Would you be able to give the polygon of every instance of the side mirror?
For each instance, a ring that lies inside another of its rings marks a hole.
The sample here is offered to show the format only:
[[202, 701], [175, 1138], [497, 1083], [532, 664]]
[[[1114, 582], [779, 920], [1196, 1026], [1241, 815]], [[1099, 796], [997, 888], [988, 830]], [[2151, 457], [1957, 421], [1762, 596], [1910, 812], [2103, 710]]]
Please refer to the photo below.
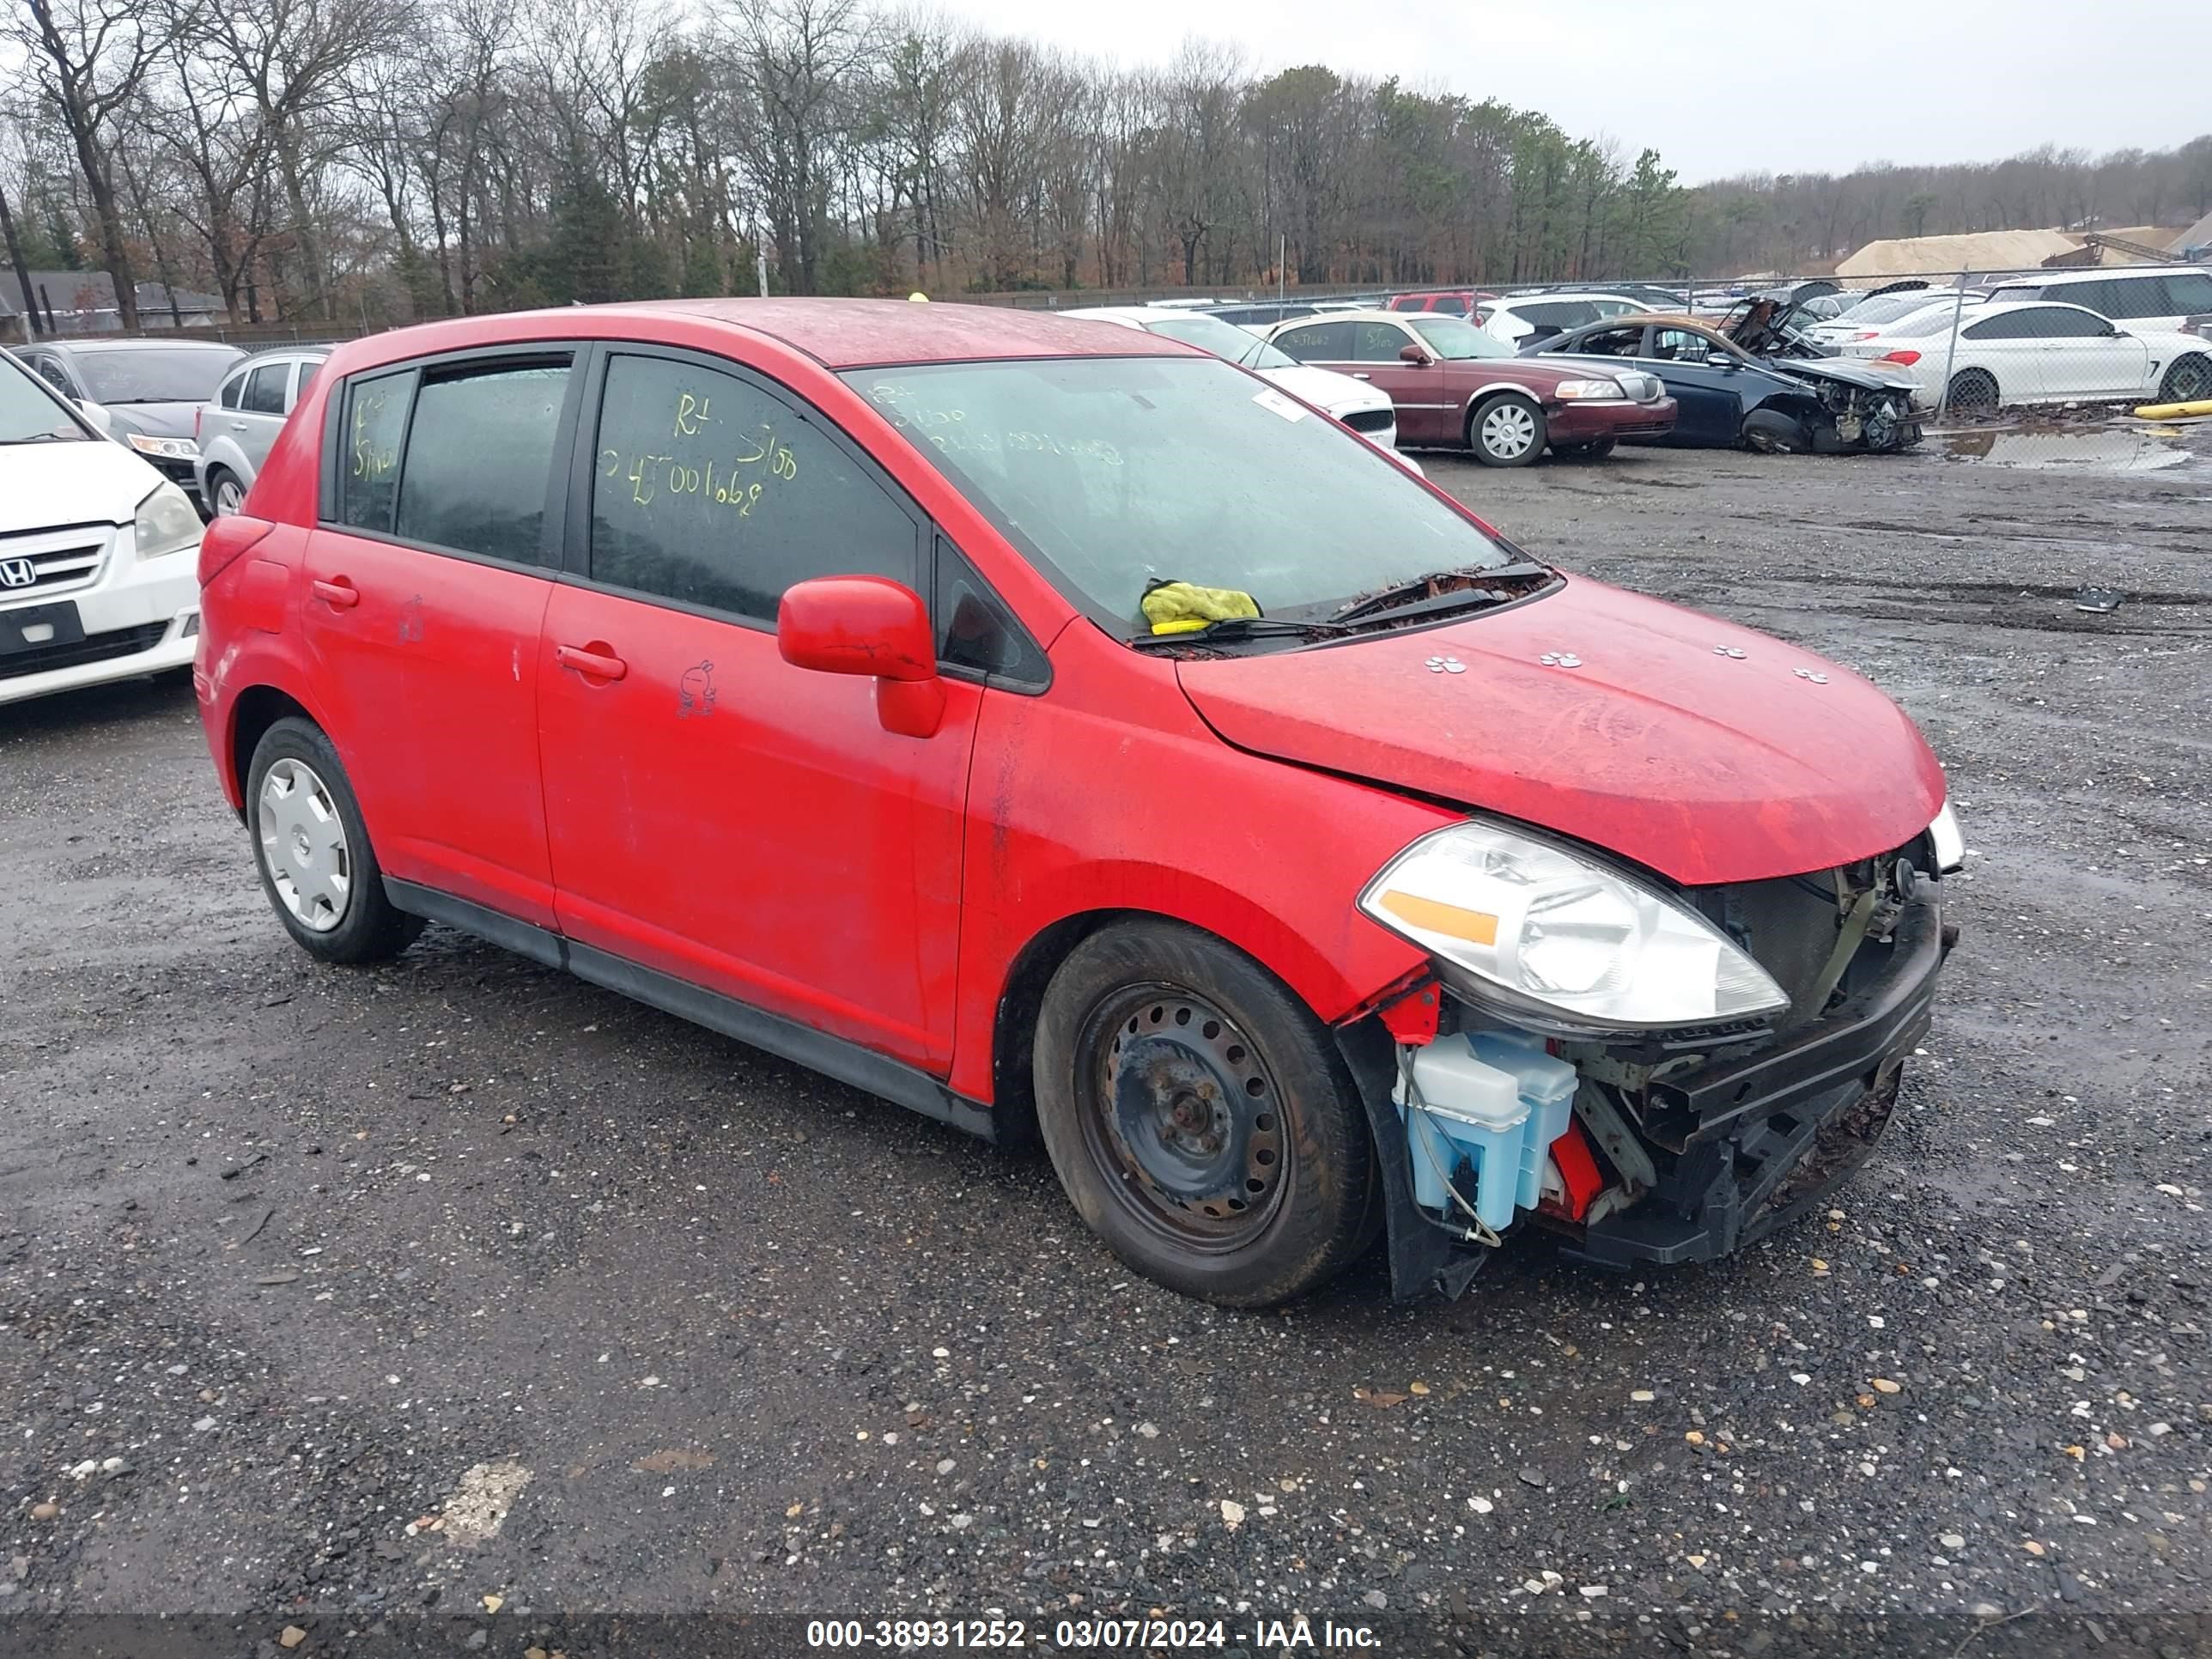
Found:
[[805, 580], [789, 587], [780, 600], [777, 624], [778, 651], [788, 664], [817, 672], [874, 678], [879, 720], [886, 731], [916, 738], [931, 738], [941, 725], [946, 701], [926, 605], [911, 587], [877, 575], [849, 575]]
[[1426, 349], [1418, 343], [1409, 342], [1401, 347], [1398, 356], [1401, 360], [1414, 366], [1425, 366], [1436, 360]]
[[103, 405], [89, 400], [77, 399], [73, 401], [79, 412], [98, 430], [105, 435], [112, 437], [112, 416]]
[[1707, 366], [1723, 369], [1734, 369], [1737, 365], [1736, 358], [1723, 351], [1709, 349], [1704, 356], [1703, 361]]

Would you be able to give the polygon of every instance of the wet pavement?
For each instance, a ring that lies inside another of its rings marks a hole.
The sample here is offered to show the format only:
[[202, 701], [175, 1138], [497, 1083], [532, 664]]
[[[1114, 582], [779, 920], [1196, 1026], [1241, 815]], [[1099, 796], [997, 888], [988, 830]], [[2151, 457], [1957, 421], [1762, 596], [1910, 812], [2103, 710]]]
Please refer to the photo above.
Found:
[[[1870, 674], [1917, 717], [1949, 767], [1972, 856], [1951, 898], [1965, 934], [1893, 1132], [1833, 1211], [1720, 1266], [1612, 1278], [1519, 1240], [1461, 1303], [1390, 1306], [1376, 1261], [1296, 1307], [1245, 1316], [1186, 1303], [1129, 1274], [1080, 1228], [1041, 1157], [1013, 1156], [441, 928], [374, 971], [317, 968], [270, 918], [180, 686], [137, 684], [0, 711], [0, 1651], [103, 1644], [137, 1658], [179, 1634], [93, 1615], [208, 1614], [209, 1652], [487, 1651], [804, 1653], [804, 1626], [722, 1623], [738, 1614], [1022, 1619], [1035, 1645], [1075, 1650], [1083, 1618], [1158, 1610], [1224, 1621], [1223, 1650], [1278, 1650], [1254, 1621], [1301, 1613], [1369, 1629], [1380, 1651], [2178, 1655], [2202, 1650], [2212, 1432], [2204, 1192], [2211, 1187], [2212, 495], [2201, 427], [2180, 465], [2151, 472], [1641, 451], [1504, 472], [1429, 457], [1431, 474], [1541, 556], [1780, 633]], [[2120, 596], [2106, 615], [2075, 608], [2085, 586]]]

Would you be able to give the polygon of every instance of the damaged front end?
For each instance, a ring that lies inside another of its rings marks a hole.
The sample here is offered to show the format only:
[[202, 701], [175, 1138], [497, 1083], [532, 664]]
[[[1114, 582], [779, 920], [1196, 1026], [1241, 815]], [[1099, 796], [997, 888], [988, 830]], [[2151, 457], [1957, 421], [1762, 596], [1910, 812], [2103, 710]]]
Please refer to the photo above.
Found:
[[[1895, 1108], [1902, 1065], [1928, 1030], [1936, 977], [1956, 934], [1941, 921], [1940, 866], [1947, 862], [1948, 816], [1906, 848], [1837, 870], [1671, 893], [1673, 938], [1630, 966], [1671, 979], [1653, 1000], [1657, 1010], [1705, 973], [1751, 1013], [1638, 1030], [1599, 1028], [1635, 1000], [1596, 991], [1560, 1013], [1533, 1006], [1501, 968], [1528, 979], [1605, 972], [1603, 890], [1574, 893], [1557, 880], [1545, 921], [1500, 919], [1518, 932], [1516, 960], [1495, 948], [1500, 931], [1464, 922], [1400, 892], [1400, 916], [1492, 937], [1489, 958], [1470, 952], [1340, 1035], [1366, 1099], [1383, 1168], [1394, 1290], [1400, 1297], [1462, 1291], [1505, 1235], [1526, 1222], [1557, 1233], [1568, 1256], [1618, 1268], [1711, 1259], [1734, 1251], [1802, 1214], [1869, 1155]], [[1416, 889], [1434, 872], [1414, 871], [1401, 885]]]
[[1823, 375], [1800, 375], [1808, 380], [1821, 410], [1820, 416], [1808, 422], [1811, 445], [1815, 453], [1892, 452], [1917, 445], [1923, 435], [1921, 424], [1914, 411], [1911, 390], [1902, 386], [1880, 388], [1855, 385]]

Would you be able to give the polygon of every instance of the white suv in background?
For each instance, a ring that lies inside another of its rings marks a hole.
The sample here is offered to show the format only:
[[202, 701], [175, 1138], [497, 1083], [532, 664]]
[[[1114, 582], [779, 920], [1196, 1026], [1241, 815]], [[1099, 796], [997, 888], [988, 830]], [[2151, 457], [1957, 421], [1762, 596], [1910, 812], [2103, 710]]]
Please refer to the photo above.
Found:
[[186, 667], [193, 661], [199, 622], [197, 558], [203, 526], [185, 492], [129, 450], [104, 436], [88, 418], [5, 350], [0, 350], [0, 704], [112, 680]]
[[2166, 268], [2087, 269], [2073, 271], [2052, 271], [2008, 280], [1990, 289], [1990, 301], [2048, 301], [2083, 307], [2132, 331], [2189, 331], [2193, 322], [2203, 333], [2212, 318], [2212, 271], [2203, 266]]

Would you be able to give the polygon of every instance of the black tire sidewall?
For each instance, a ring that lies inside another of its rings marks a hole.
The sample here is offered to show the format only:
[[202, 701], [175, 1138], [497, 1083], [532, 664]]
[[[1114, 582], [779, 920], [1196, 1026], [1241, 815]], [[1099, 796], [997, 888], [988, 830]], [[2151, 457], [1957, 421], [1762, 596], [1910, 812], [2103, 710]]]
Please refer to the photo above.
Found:
[[[2212, 397], [2212, 358], [2201, 354], [2187, 353], [2169, 365], [2162, 379], [2159, 394], [2160, 400], [2176, 402], [2192, 402], [2206, 397]], [[2200, 386], [2193, 397], [2175, 384], [2185, 369], [2191, 368], [2208, 376], [2208, 383]]]
[[[1950, 381], [1948, 403], [1949, 408], [1976, 413], [1993, 412], [1998, 404], [1998, 386], [1994, 376], [1985, 370], [1976, 368], [1959, 372]], [[1968, 398], [1961, 395], [1962, 388], [1971, 388], [1972, 395]]]
[[[313, 956], [330, 963], [355, 963], [381, 960], [398, 951], [420, 930], [421, 921], [393, 908], [384, 891], [380, 867], [349, 777], [328, 736], [308, 720], [288, 716], [271, 724], [257, 744], [248, 768], [246, 797], [246, 823], [256, 870], [273, 912], [296, 944]], [[324, 933], [306, 927], [291, 914], [276, 889], [262, 848], [258, 816], [259, 798], [268, 770], [284, 758], [296, 759], [313, 769], [327, 789], [347, 836], [352, 880], [346, 915], [337, 927]]]
[[[1486, 396], [1469, 410], [1465, 434], [1470, 450], [1482, 465], [1502, 468], [1531, 465], [1544, 451], [1547, 443], [1547, 423], [1542, 407], [1532, 398], [1525, 394], [1502, 392]], [[1496, 457], [1484, 447], [1480, 435], [1482, 422], [1492, 408], [1502, 402], [1524, 404], [1534, 420], [1534, 439], [1526, 452], [1516, 458]]]
[[[1164, 919], [1115, 923], [1083, 940], [1060, 967], [1046, 994], [1034, 1037], [1033, 1063], [1039, 1127], [1060, 1182], [1083, 1219], [1127, 1265], [1170, 1289], [1218, 1304], [1258, 1308], [1285, 1300], [1333, 1278], [1373, 1239], [1380, 1213], [1371, 1194], [1376, 1174], [1371, 1142], [1356, 1086], [1327, 1030], [1278, 979], [1213, 935]], [[1181, 1249], [1130, 1213], [1114, 1185], [1127, 1177], [1102, 1166], [1081, 1120], [1090, 1057], [1079, 1051], [1096, 1011], [1115, 994], [1139, 982], [1176, 985], [1213, 1002], [1255, 1044], [1275, 1079], [1290, 1158], [1286, 1188], [1264, 1228], [1249, 1241], [1221, 1254]]]

